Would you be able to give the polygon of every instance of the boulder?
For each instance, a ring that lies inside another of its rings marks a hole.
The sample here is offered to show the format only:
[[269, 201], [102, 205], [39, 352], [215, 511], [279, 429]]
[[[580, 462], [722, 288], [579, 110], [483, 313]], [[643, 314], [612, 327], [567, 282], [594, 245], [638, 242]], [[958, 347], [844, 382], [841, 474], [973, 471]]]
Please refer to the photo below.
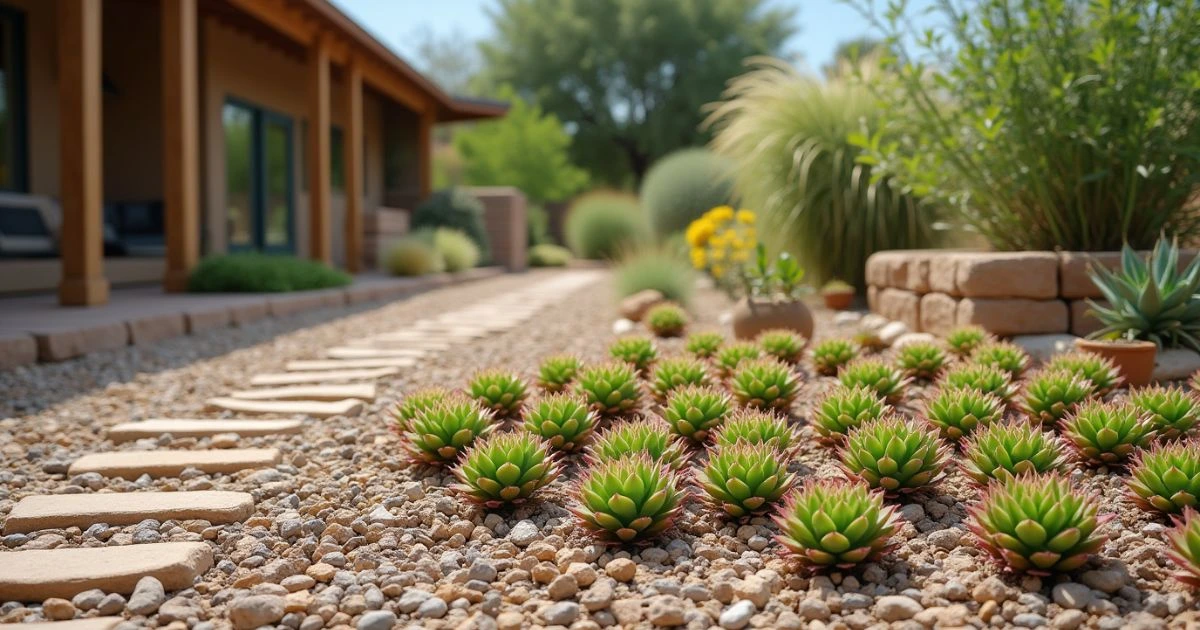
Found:
[[640, 321], [651, 308], [656, 305], [667, 301], [661, 292], [651, 289], [647, 289], [635, 293], [622, 299], [619, 305], [619, 313], [626, 319], [634, 321]]

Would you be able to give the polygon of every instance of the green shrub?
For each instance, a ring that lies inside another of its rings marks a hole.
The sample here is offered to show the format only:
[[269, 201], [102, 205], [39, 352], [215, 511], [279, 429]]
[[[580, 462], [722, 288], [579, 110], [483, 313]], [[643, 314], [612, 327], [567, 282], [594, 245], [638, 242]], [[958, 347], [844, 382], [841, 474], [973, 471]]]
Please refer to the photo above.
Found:
[[214, 256], [201, 260], [190, 274], [188, 288], [189, 292], [284, 292], [328, 288], [349, 285], [352, 280], [350, 276], [317, 261], [288, 256], [251, 253], [239, 253]]
[[865, 87], [845, 77], [823, 81], [802, 75], [781, 61], [764, 61], [732, 82], [727, 98], [708, 119], [717, 131], [713, 145], [716, 151], [733, 159], [736, 165], [736, 183], [744, 205], [758, 212], [761, 236], [770, 244], [795, 254], [818, 286], [836, 277], [863, 288], [865, 261], [874, 251], [928, 247], [937, 241], [932, 212], [886, 179], [874, 179], [870, 166], [856, 162], [862, 152], [847, 141], [850, 133], [878, 127], [886, 111]]
[[527, 207], [526, 212], [527, 234], [527, 245], [531, 247], [542, 244], [553, 244], [554, 240], [549, 233], [549, 213], [540, 205], [530, 203]]
[[442, 257], [446, 271], [453, 272], [474, 268], [480, 262], [480, 252], [478, 247], [470, 237], [460, 230], [448, 228], [438, 228], [433, 235], [433, 243], [436, 250]]
[[587, 194], [576, 200], [568, 211], [565, 228], [568, 245], [577, 257], [588, 259], [613, 259], [624, 250], [634, 247], [647, 241], [648, 228], [635, 197], [620, 193], [600, 191]]
[[685, 259], [662, 249], [642, 249], [623, 256], [614, 269], [614, 280], [619, 297], [625, 297], [646, 289], [658, 290], [667, 300], [685, 305], [689, 303], [695, 287], [695, 279], [694, 270]]
[[482, 203], [465, 189], [452, 187], [436, 192], [418, 205], [413, 214], [411, 223], [412, 229], [446, 227], [459, 230], [468, 235], [479, 248], [480, 258], [487, 260], [490, 251], [484, 224]]
[[531, 266], [536, 267], [559, 267], [566, 266], [572, 258], [570, 250], [560, 246], [547, 243], [532, 246], [528, 252], [528, 261]]
[[685, 230], [689, 223], [713, 207], [730, 204], [733, 200], [732, 177], [733, 164], [727, 159], [702, 148], [689, 148], [673, 152], [659, 159], [647, 172], [641, 186], [640, 200], [657, 237], [661, 239]]
[[387, 270], [393, 275], [404, 276], [418, 276], [443, 271], [445, 263], [437, 249], [425, 238], [421, 235], [409, 235], [394, 242], [389, 248], [386, 261]]

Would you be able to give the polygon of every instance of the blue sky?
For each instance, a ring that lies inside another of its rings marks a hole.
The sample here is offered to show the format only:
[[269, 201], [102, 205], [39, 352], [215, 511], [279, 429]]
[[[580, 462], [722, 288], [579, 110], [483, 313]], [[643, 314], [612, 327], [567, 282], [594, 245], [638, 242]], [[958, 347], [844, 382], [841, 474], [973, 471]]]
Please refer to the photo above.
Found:
[[[413, 61], [412, 48], [407, 42], [414, 34], [426, 29], [440, 35], [459, 33], [473, 39], [486, 38], [490, 33], [490, 21], [486, 9], [496, 6], [496, 0], [332, 0], [342, 9], [408, 60]], [[788, 53], [799, 53], [807, 66], [814, 69], [829, 61], [838, 42], [874, 32], [856, 10], [836, 0], [772, 0], [775, 5], [797, 7], [799, 31], [788, 43]], [[913, 6], [928, 6], [932, 0], [912, 0]], [[877, 6], [883, 6], [884, 0], [876, 0]]]

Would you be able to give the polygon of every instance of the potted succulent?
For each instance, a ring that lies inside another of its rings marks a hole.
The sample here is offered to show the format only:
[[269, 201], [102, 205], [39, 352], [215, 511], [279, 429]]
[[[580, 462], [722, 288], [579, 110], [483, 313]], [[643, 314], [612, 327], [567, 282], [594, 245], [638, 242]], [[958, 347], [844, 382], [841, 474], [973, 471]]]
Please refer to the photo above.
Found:
[[1089, 312], [1103, 324], [1102, 328], [1075, 343], [1080, 348], [1108, 358], [1118, 367], [1129, 387], [1150, 383], [1158, 348], [1185, 347], [1200, 352], [1200, 300], [1195, 296], [1200, 287], [1200, 256], [1180, 272], [1178, 243], [1159, 239], [1148, 259], [1144, 261], [1128, 244], [1122, 249], [1119, 269], [1111, 270], [1093, 261], [1089, 266], [1089, 276], [1108, 302], [1107, 307], [1089, 300]]
[[839, 311], [848, 309], [853, 301], [855, 295], [855, 291], [854, 287], [839, 279], [833, 279], [822, 286], [821, 292], [826, 308]]
[[811, 312], [800, 297], [809, 289], [801, 283], [805, 273], [803, 267], [789, 254], [783, 253], [772, 263], [760, 243], [756, 249], [756, 263], [747, 266], [742, 273], [744, 295], [735, 305], [732, 316], [732, 326], [736, 338], [746, 340], [755, 339], [761, 332], [772, 329], [789, 329], [808, 339], [812, 339], [813, 319]]

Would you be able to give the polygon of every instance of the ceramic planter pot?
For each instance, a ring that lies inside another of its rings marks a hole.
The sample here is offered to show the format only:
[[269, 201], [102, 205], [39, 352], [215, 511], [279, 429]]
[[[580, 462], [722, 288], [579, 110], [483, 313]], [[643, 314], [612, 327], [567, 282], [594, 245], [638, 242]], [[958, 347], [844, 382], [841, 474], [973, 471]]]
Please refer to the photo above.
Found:
[[851, 290], [841, 291], [823, 292], [822, 295], [824, 302], [826, 308], [839, 311], [846, 310], [852, 305], [855, 293]]
[[800, 300], [782, 300], [759, 298], [752, 299], [743, 297], [735, 305], [732, 315], [732, 325], [735, 338], [742, 340], [752, 340], [765, 330], [781, 328], [791, 330], [811, 340], [814, 326], [811, 310]]
[[1157, 348], [1153, 342], [1145, 341], [1108, 341], [1092, 340], [1080, 338], [1075, 341], [1076, 348], [1108, 358], [1113, 362], [1125, 379], [1125, 385], [1131, 387], [1149, 385], [1154, 370]]

